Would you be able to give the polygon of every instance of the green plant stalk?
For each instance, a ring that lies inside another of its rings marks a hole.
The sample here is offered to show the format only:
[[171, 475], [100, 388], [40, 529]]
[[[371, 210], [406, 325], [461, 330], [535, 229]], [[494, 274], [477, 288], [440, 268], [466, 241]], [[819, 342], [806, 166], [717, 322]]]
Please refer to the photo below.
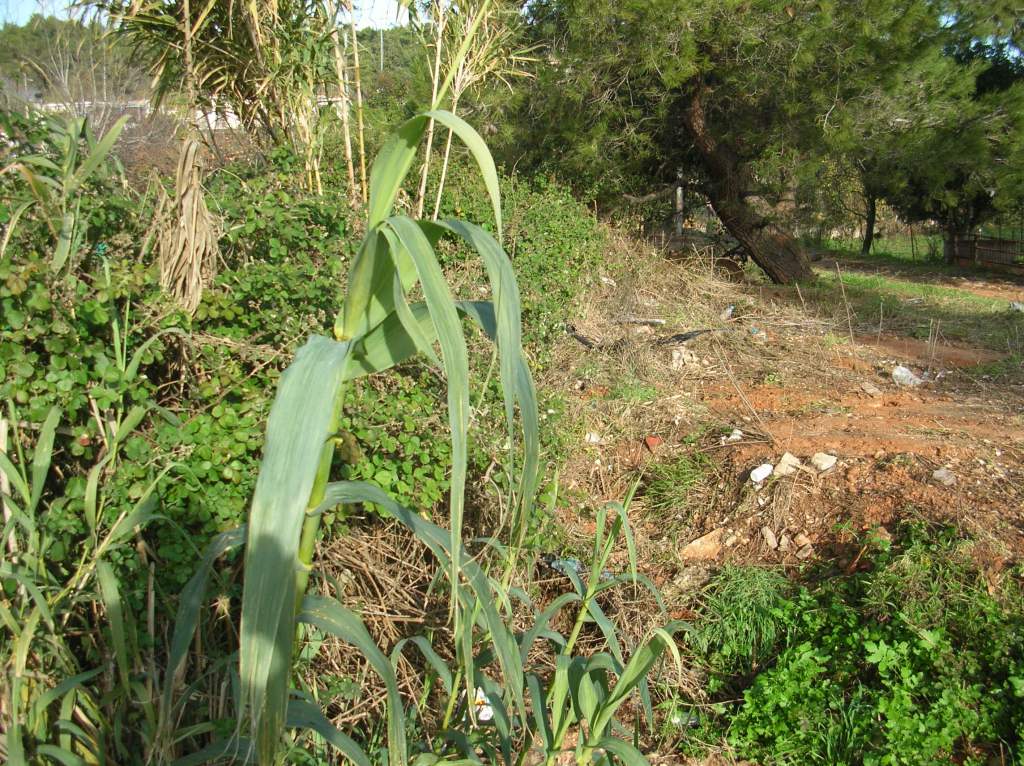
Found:
[[[295, 612], [297, 616], [307, 588], [312, 567], [312, 560], [322, 515], [312, 513], [323, 500], [333, 461], [337, 439], [332, 437], [325, 444], [322, 450], [316, 477], [306, 509], [306, 517], [303, 523], [298, 554], [299, 560], [299, 568], [296, 575], [296, 593]], [[337, 433], [344, 399], [345, 388], [339, 390], [329, 428], [331, 433]]]
[[491, 0], [485, 0], [465, 36], [453, 60], [443, 84], [438, 90], [431, 108], [437, 110], [447, 93], [458, 69], [461, 65], [475, 36], [476, 32], [487, 12]]

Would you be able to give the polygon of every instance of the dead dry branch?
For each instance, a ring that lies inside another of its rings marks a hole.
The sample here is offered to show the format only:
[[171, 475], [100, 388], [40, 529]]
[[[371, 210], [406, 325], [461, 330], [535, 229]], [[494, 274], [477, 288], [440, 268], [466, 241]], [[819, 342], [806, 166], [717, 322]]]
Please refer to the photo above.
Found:
[[160, 187], [160, 198], [153, 224], [157, 232], [161, 286], [190, 314], [194, 314], [200, 303], [204, 286], [214, 277], [219, 257], [217, 223], [207, 208], [202, 184], [203, 168], [199, 143], [193, 139], [186, 139], [182, 144], [176, 175], [174, 199], [170, 198]]

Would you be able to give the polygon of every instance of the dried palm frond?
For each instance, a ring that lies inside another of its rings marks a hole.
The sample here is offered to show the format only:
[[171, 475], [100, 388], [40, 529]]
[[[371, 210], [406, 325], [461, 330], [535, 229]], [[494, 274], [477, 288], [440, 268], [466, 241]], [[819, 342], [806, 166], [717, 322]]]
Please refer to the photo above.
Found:
[[200, 143], [189, 138], [183, 142], [177, 169], [174, 199], [170, 198], [163, 189], [154, 222], [158, 232], [158, 254], [161, 286], [171, 294], [188, 313], [194, 313], [200, 302], [204, 286], [214, 276], [219, 255], [217, 226], [206, 205], [202, 183], [203, 165], [199, 155]]

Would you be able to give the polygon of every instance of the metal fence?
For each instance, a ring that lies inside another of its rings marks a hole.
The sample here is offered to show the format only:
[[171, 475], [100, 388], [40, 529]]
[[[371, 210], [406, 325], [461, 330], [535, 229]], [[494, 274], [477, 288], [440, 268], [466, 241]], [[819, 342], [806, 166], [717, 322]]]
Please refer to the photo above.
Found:
[[975, 235], [952, 237], [946, 241], [946, 259], [965, 265], [971, 264], [1018, 269], [1024, 269], [1024, 241], [1017, 239], [1009, 239]]

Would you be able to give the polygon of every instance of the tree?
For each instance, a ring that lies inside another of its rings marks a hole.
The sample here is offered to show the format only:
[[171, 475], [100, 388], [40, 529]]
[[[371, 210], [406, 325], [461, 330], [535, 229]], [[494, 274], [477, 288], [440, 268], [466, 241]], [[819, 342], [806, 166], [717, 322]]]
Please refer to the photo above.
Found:
[[864, 236], [862, 252], [867, 253], [872, 244], [875, 205], [884, 198], [906, 221], [937, 221], [953, 241], [1020, 197], [1013, 190], [1018, 164], [1010, 159], [1021, 151], [1022, 129], [1021, 95], [1016, 84], [1024, 69], [1009, 39], [990, 37], [983, 43], [977, 37], [997, 30], [993, 18], [973, 13], [970, 3], [958, 3], [956, 9], [925, 2], [921, 10], [932, 15], [930, 21], [887, 35], [881, 59], [869, 69], [876, 74], [849, 91], [832, 116], [824, 137], [828, 147], [856, 170], [864, 201]]
[[[992, 29], [995, 23], [982, 2], [938, 2], [934, 0], [695, 0], [686, 4], [669, 0], [537, 0], [527, 6], [532, 30], [548, 47], [549, 57], [538, 87], [522, 110], [529, 125], [543, 124], [548, 132], [532, 142], [527, 137], [525, 161], [557, 166], [594, 197], [611, 203], [618, 196], [694, 177], [725, 226], [774, 281], [791, 282], [812, 274], [803, 251], [772, 209], [775, 200], [792, 198], [795, 181], [826, 161], [839, 148], [860, 175], [865, 193], [865, 217], [869, 217], [877, 199], [889, 193], [889, 177], [907, 147], [925, 147], [934, 127], [927, 118], [928, 131], [917, 131], [919, 114], [937, 94], [930, 86], [943, 78], [918, 78], [926, 87], [918, 93], [900, 85], [909, 73], [924, 71], [923, 60], [933, 64], [960, 28], [949, 20], [964, 19], [964, 29]], [[905, 124], [895, 117], [910, 109], [915, 114]], [[959, 104], [958, 98], [941, 97], [940, 104]]]

